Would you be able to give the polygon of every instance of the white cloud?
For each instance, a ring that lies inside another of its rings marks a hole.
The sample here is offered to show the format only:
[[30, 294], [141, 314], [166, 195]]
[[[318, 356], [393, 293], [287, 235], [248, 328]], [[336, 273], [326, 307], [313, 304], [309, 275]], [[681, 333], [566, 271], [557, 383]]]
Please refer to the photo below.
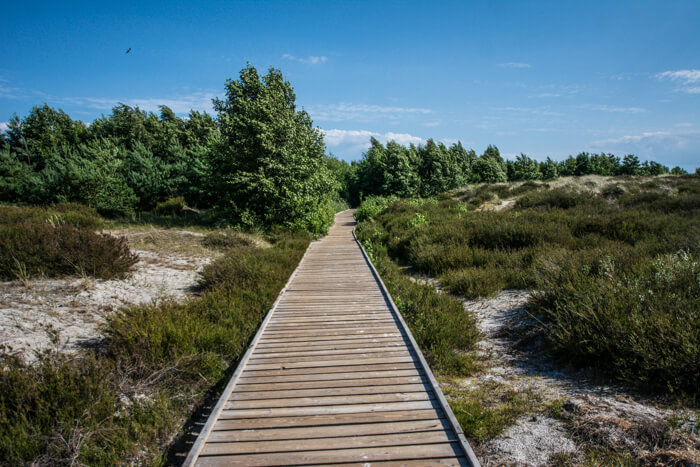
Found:
[[362, 120], [366, 121], [370, 120], [383, 119], [397, 120], [409, 115], [424, 115], [433, 114], [432, 110], [424, 108], [413, 108], [393, 106], [386, 106], [363, 104], [340, 103], [338, 104], [313, 106], [307, 110], [315, 120], [334, 121]]
[[289, 54], [283, 54], [283, 58], [291, 61], [295, 61], [306, 64], [315, 65], [324, 63], [328, 60], [326, 56], [317, 56], [299, 57]]
[[527, 114], [549, 116], [562, 116], [562, 113], [550, 110], [548, 106], [540, 107], [521, 107], [507, 106], [505, 107], [494, 107], [493, 110], [510, 114], [521, 115]]
[[79, 97], [56, 99], [55, 101], [61, 103], [65, 103], [97, 109], [110, 109], [119, 103], [122, 103], [134, 107], [138, 106], [141, 110], [157, 112], [160, 105], [164, 105], [168, 107], [176, 114], [183, 114], [193, 110], [213, 112], [212, 98], [216, 97], [214, 93], [208, 92], [196, 92], [188, 95], [181, 95], [159, 98], [109, 98]]
[[328, 130], [322, 130], [324, 134], [324, 140], [328, 146], [338, 146], [346, 144], [361, 144], [367, 148], [370, 138], [373, 137], [384, 143], [390, 141], [394, 141], [402, 145], [415, 144], [420, 144], [425, 142], [422, 138], [406, 133], [395, 133], [391, 132], [383, 133], [374, 132], [366, 130], [351, 130], [332, 129]]
[[519, 62], [505, 62], [507, 63], [502, 63], [498, 64], [499, 67], [506, 68], [519, 69], [532, 68], [532, 65], [527, 63]]
[[683, 87], [675, 90], [691, 94], [700, 94], [700, 86], [690, 86], [700, 82], [700, 70], [694, 69], [692, 70], [685, 70], [667, 71], [655, 74], [655, 78], [662, 80], [668, 80], [676, 82], [680, 82]]
[[694, 70], [687, 70], [667, 71], [654, 75], [659, 79], [667, 79], [675, 81], [680, 81], [686, 84], [696, 83], [700, 82], [700, 70], [692, 69]]
[[349, 130], [335, 129], [323, 130], [325, 143], [335, 155], [347, 160], [355, 160], [359, 159], [362, 153], [366, 152], [370, 145], [370, 138], [373, 137], [385, 144], [389, 141], [394, 141], [402, 145], [419, 144], [426, 143], [422, 138], [406, 133], [396, 133], [392, 132], [380, 133], [367, 130]]
[[581, 107], [586, 108], [593, 110], [606, 112], [613, 113], [641, 113], [646, 112], [646, 109], [637, 107], [622, 107], [607, 105], [589, 105]]
[[634, 134], [629, 134], [592, 142], [590, 149], [596, 151], [612, 152], [618, 154], [626, 154], [631, 153], [637, 155], [640, 159], [655, 160], [669, 166], [678, 165], [688, 170], [694, 170], [699, 164], [697, 148], [700, 147], [700, 131], [689, 129], [666, 130], [656, 130], [644, 131]]
[[8, 130], [8, 123], [6, 122], [0, 122], [0, 133], [3, 133]]

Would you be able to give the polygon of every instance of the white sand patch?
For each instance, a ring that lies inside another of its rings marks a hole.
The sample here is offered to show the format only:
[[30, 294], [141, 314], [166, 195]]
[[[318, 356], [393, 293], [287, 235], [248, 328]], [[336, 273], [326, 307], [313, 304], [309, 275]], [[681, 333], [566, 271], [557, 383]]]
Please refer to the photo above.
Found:
[[193, 293], [197, 283], [198, 273], [210, 258], [157, 253], [149, 251], [132, 250], [140, 256], [132, 274], [123, 280], [75, 279], [31, 280], [28, 287], [16, 282], [0, 282], [0, 345], [7, 351], [18, 354], [30, 361], [35, 358], [35, 353], [50, 349], [62, 352], [71, 352], [100, 339], [100, 329], [108, 314], [123, 306], [152, 303], [165, 299], [181, 300]]
[[489, 464], [496, 464], [534, 466], [550, 465], [550, 457], [554, 454], [570, 454], [578, 451], [575, 443], [569, 438], [561, 422], [548, 417], [541, 416], [522, 419], [510, 427], [499, 437], [488, 443], [488, 450], [501, 455], [489, 460]]

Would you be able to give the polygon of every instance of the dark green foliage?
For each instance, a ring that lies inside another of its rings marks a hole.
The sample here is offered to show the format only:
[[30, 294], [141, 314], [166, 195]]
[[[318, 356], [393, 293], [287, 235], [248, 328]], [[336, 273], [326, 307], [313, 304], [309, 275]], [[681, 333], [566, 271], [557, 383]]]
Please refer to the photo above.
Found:
[[206, 235], [202, 241], [203, 245], [209, 248], [220, 250], [227, 250], [236, 248], [254, 246], [254, 242], [251, 238], [232, 230], [231, 231], [221, 232], [214, 232]]
[[522, 209], [529, 208], [551, 208], [568, 209], [587, 202], [586, 198], [571, 189], [562, 188], [558, 188], [547, 191], [531, 193], [521, 197], [516, 202], [517, 207]]
[[137, 261], [137, 256], [130, 252], [126, 240], [106, 234], [95, 233], [92, 229], [74, 227], [70, 225], [53, 225], [46, 222], [37, 222], [25, 221], [11, 226], [0, 226], [0, 278], [5, 280], [20, 279], [37, 276], [54, 277], [85, 274], [90, 276], [107, 279], [124, 276]]
[[87, 275], [106, 279], [124, 276], [137, 261], [137, 257], [130, 252], [126, 240], [105, 234], [95, 233], [94, 229], [101, 226], [101, 221], [94, 210], [81, 206], [62, 204], [49, 208], [0, 206], [0, 279], [8, 280], [17, 279], [25, 280], [33, 276], [56, 277], [71, 275]]
[[209, 157], [212, 145], [218, 141], [218, 129], [214, 120], [208, 115], [192, 112], [187, 120], [176, 118], [168, 107], [161, 107], [161, 117], [122, 104], [114, 108], [111, 116], [98, 119], [88, 128], [81, 122], [74, 122], [64, 113], [44, 105], [33, 109], [22, 121], [15, 116], [10, 125], [7, 150], [0, 151], [0, 201], [40, 204], [70, 201], [82, 203], [95, 208], [104, 215], [128, 215], [135, 211], [153, 209], [157, 203], [179, 194], [193, 205], [210, 205], [214, 196], [211, 190]]
[[179, 216], [187, 206], [183, 197], [177, 197], [175, 198], [171, 198], [163, 202], [158, 203], [154, 211], [155, 214], [163, 216]]
[[[525, 180], [535, 180], [543, 178], [543, 174], [540, 170], [540, 166], [536, 161], [521, 153], [514, 162], [507, 161], [507, 172], [508, 180], [512, 181]], [[549, 173], [547, 178], [553, 178]]]
[[125, 309], [109, 318], [105, 331], [106, 339], [103, 351], [76, 357], [47, 354], [30, 366], [6, 355], [0, 357], [0, 459], [7, 465], [77, 463], [85, 465], [144, 464], [163, 464], [162, 453], [180, 423], [203, 398], [206, 391], [226, 380], [241, 357], [264, 316], [308, 245], [308, 239], [285, 237], [266, 250], [242, 246], [207, 267], [207, 286], [202, 297], [181, 304], [169, 303]]
[[685, 251], [655, 257], [615, 258], [612, 251], [602, 251], [597, 254], [578, 254], [564, 253], [552, 255], [538, 267], [538, 291], [532, 304], [533, 310], [540, 314], [547, 324], [548, 338], [557, 354], [578, 364], [593, 365], [614, 375], [623, 380], [651, 390], [685, 392], [695, 394], [700, 386], [700, 341], [698, 337], [700, 326], [700, 263], [694, 255]]
[[291, 84], [285, 80], [280, 70], [271, 68], [267, 75], [259, 76], [255, 68], [249, 65], [240, 72], [239, 80], [228, 80], [226, 84], [226, 100], [215, 100], [222, 137], [222, 142], [213, 159], [212, 164], [220, 206], [232, 208], [237, 221], [248, 226], [262, 226], [266, 229], [278, 224], [296, 230], [307, 231], [317, 235], [325, 233], [334, 218], [331, 202], [338, 187], [326, 164], [322, 131], [313, 127], [311, 119], [305, 111], [296, 109], [295, 96]]
[[13, 206], [6, 206], [0, 205], [0, 225], [12, 225], [20, 223], [24, 221], [37, 222], [44, 222], [56, 224], [65, 224], [80, 228], [99, 229], [103, 227], [103, 221], [95, 210], [85, 206], [74, 203], [59, 203], [49, 207]]
[[[530, 313], [540, 316], [539, 329], [557, 356], [581, 365], [590, 366], [616, 378], [648, 390], [682, 392], [697, 396], [700, 355], [700, 259], [700, 184], [695, 176], [655, 178], [642, 184], [634, 179], [620, 179], [600, 193], [563, 188], [549, 189], [545, 184], [485, 185], [438, 198], [438, 203], [429, 207], [407, 199], [382, 204], [373, 201], [358, 211], [366, 214], [359, 230], [364, 242], [371, 242], [373, 251], [386, 251], [394, 260], [438, 279], [444, 289], [466, 297], [490, 296], [504, 289], [537, 289]], [[500, 199], [516, 197], [512, 210], [474, 212], [467, 207], [471, 201], [493, 198], [497, 193]], [[418, 225], [412, 221], [419, 216], [425, 220]]]

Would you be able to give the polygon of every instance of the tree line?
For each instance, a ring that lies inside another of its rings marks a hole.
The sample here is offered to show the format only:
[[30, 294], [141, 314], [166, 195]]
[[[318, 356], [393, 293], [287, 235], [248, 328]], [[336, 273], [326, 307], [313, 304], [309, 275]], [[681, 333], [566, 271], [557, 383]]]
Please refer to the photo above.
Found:
[[135, 212], [152, 210], [160, 203], [172, 198], [181, 198], [188, 206], [215, 211], [218, 218], [228, 223], [250, 228], [267, 228], [277, 226], [321, 234], [332, 221], [340, 185], [329, 168], [322, 134], [305, 111], [297, 109], [292, 86], [277, 69], [271, 69], [262, 76], [249, 64], [236, 80], [228, 79], [225, 85], [226, 98], [214, 100], [215, 117], [205, 112], [192, 111], [182, 119], [166, 106], [161, 106], [158, 114], [119, 103], [111, 112], [88, 125], [46, 105], [34, 107], [25, 118], [12, 117], [6, 132], [0, 136], [0, 201], [35, 205], [71, 202], [86, 204], [109, 216], [127, 216]]
[[683, 174], [687, 172], [679, 167], [671, 169], [654, 161], [641, 162], [637, 156], [627, 154], [622, 159], [612, 154], [592, 154], [584, 152], [559, 162], [548, 158], [544, 161], [539, 162], [522, 153], [513, 160], [504, 160], [496, 146], [491, 145], [479, 156], [473, 149], [467, 150], [459, 142], [448, 147], [431, 139], [424, 145], [403, 146], [391, 141], [385, 145], [372, 137], [369, 149], [360, 161], [352, 164], [347, 171], [348, 198], [355, 203], [369, 195], [384, 196], [395, 195], [401, 197], [427, 197], [472, 183], [494, 183], [531, 180], [548, 180], [563, 176], [579, 176], [595, 174], [604, 176], [625, 175], [642, 175]]
[[[621, 159], [609, 154], [580, 154], [560, 162], [549, 159], [540, 163], [521, 153], [514, 161], [505, 160], [495, 146], [489, 146], [481, 156], [457, 143], [448, 147], [431, 139], [419, 146], [402, 146], [392, 141], [384, 144], [373, 138], [361, 160], [350, 164], [327, 155], [322, 133], [313, 123], [307, 112], [296, 108], [294, 89], [278, 69], [272, 68], [263, 76], [249, 63], [236, 80], [230, 79], [225, 82], [225, 98], [213, 100], [216, 116], [192, 110], [186, 117], [179, 117], [165, 105], [156, 113], [121, 104], [88, 125], [46, 104], [34, 107], [25, 118], [11, 117], [6, 133], [0, 134], [0, 202], [40, 205], [62, 202], [80, 202], [108, 216], [124, 216], [153, 209], [167, 200], [180, 197], [188, 206], [212, 211], [225, 222], [249, 228], [269, 228], [275, 226], [321, 234], [332, 221], [334, 210], [344, 203], [355, 204], [369, 195], [430, 196], [471, 183], [547, 179], [570, 175], [668, 174], [669, 168], [655, 162], [642, 162], [631, 154]], [[676, 166], [672, 173], [684, 172]]]

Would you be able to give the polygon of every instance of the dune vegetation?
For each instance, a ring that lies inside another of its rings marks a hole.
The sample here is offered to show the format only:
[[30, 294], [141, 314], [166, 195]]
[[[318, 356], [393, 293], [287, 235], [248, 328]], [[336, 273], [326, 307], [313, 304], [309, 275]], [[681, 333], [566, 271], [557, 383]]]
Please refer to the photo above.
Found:
[[545, 182], [481, 185], [448, 193], [432, 199], [367, 200], [357, 213], [363, 221], [358, 229], [362, 242], [376, 255], [439, 280], [442, 287], [457, 295], [471, 298], [489, 296], [503, 289], [529, 289], [535, 291], [528, 310], [538, 319], [533, 324], [549, 344], [552, 353], [562, 360], [593, 368], [629, 384], [651, 391], [685, 393], [695, 397], [700, 383], [700, 342], [697, 331], [700, 327], [700, 180], [696, 177], [606, 178], [602, 186], [579, 184], [552, 186]]

